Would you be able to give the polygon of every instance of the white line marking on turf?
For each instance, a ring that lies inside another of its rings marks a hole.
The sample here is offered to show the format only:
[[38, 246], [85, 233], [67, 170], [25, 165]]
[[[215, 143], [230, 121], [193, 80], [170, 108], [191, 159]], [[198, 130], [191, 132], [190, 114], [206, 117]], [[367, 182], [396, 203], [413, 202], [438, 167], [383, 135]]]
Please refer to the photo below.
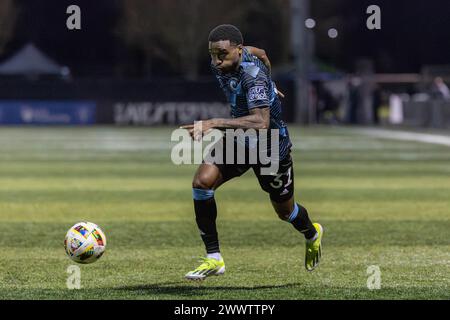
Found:
[[386, 139], [397, 140], [409, 141], [413, 141], [432, 144], [444, 145], [450, 147], [450, 136], [431, 134], [419, 133], [404, 131], [400, 131], [380, 129], [358, 129], [358, 131], [368, 136]]

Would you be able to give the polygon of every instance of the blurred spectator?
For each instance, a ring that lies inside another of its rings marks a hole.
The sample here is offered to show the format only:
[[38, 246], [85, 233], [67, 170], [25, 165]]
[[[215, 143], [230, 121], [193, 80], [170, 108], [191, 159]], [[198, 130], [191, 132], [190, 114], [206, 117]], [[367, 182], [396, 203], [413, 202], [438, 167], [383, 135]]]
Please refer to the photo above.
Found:
[[450, 90], [441, 77], [436, 77], [433, 81], [432, 85], [431, 86], [431, 94], [432, 98], [437, 99], [439, 99], [450, 100]]
[[361, 79], [358, 77], [352, 77], [348, 82], [348, 112], [347, 119], [348, 123], [352, 124], [356, 124], [357, 122], [357, 115], [359, 107], [360, 101], [360, 91]]
[[316, 118], [318, 123], [337, 123], [338, 121], [337, 113], [339, 105], [337, 99], [333, 95], [330, 90], [325, 87], [322, 81], [313, 81], [313, 90], [315, 94], [316, 112]]
[[379, 124], [379, 111], [381, 107], [382, 103], [382, 91], [379, 85], [376, 85], [376, 86], [373, 92], [372, 100], [372, 104], [373, 118], [374, 124]]

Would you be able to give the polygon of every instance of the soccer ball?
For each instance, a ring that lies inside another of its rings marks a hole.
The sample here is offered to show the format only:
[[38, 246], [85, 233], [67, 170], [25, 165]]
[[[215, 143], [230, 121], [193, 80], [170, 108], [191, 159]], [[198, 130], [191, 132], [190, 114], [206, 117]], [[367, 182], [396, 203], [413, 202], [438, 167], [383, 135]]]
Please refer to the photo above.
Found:
[[64, 244], [65, 250], [70, 259], [78, 263], [87, 264], [97, 261], [104, 253], [106, 246], [106, 238], [103, 232], [96, 224], [89, 222], [79, 222], [69, 229], [65, 237]]

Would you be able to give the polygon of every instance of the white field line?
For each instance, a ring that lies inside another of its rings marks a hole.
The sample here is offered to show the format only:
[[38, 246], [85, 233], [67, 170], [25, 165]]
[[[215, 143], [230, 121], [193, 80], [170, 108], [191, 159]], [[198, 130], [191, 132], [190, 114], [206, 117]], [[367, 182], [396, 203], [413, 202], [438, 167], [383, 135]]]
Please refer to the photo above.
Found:
[[[47, 150], [60, 149], [69, 150], [126, 151], [169, 150], [179, 142], [171, 142], [169, 136], [153, 136], [149, 135], [148, 137], [111, 134], [84, 138], [80, 137], [58, 136], [48, 136], [35, 138], [21, 139], [25, 142], [26, 146], [16, 145], [15, 140], [5, 142], [0, 136], [0, 146], [6, 147], [10, 150], [25, 150], [32, 149]], [[315, 137], [307, 136], [303, 138], [298, 138], [291, 136], [294, 150], [329, 150], [331, 143], [333, 149], [343, 150], [368, 149], [374, 149], [381, 150], [386, 147], [380, 142], [369, 141], [363, 137], [379, 138], [393, 140], [409, 141], [441, 145], [450, 147], [450, 136], [403, 131], [368, 128], [353, 128], [349, 130], [342, 130], [350, 133], [354, 136], [342, 137]], [[410, 148], [405, 145], [402, 149], [408, 150]], [[191, 144], [186, 143], [186, 147]]]
[[394, 140], [411, 141], [432, 144], [442, 145], [450, 147], [450, 136], [430, 134], [419, 133], [404, 131], [399, 131], [380, 129], [355, 129], [360, 133], [373, 137], [378, 138]]

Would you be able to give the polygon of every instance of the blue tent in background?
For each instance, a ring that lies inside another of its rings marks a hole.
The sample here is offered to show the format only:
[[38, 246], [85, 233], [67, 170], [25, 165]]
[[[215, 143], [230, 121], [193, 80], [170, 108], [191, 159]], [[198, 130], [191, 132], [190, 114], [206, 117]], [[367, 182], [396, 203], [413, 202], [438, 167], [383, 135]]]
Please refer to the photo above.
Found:
[[41, 51], [33, 44], [29, 43], [8, 59], [0, 64], [0, 75], [23, 75], [27, 76], [48, 75], [56, 75], [65, 77], [70, 75], [70, 71], [67, 66], [62, 66], [58, 64]]

